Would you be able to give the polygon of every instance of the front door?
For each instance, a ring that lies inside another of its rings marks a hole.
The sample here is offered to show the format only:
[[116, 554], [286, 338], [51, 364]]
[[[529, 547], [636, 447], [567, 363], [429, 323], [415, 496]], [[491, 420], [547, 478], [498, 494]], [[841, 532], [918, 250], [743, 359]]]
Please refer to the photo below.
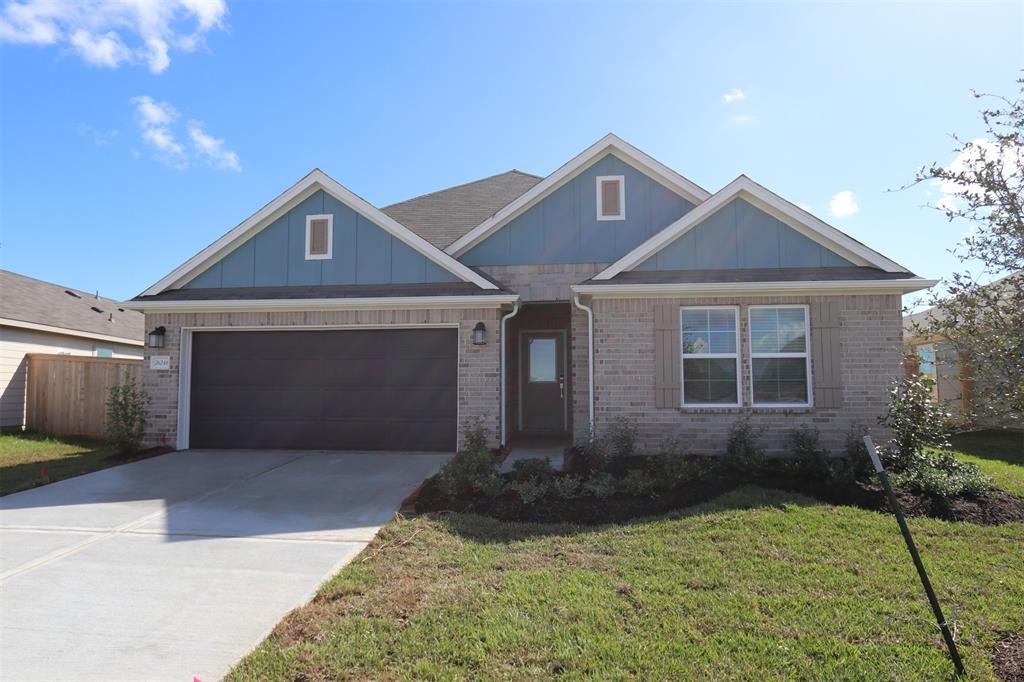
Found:
[[521, 333], [521, 381], [520, 430], [526, 433], [547, 434], [563, 433], [567, 431], [567, 415], [566, 402], [567, 390], [565, 376], [565, 338], [562, 332], [525, 332]]

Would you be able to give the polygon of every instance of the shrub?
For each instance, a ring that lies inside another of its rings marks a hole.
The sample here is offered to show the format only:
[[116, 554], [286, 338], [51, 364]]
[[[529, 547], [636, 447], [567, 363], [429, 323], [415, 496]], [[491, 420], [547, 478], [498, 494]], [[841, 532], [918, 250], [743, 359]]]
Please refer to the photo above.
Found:
[[992, 480], [982, 474], [977, 466], [957, 460], [952, 454], [942, 453], [934, 456], [928, 456], [910, 469], [892, 475], [892, 484], [906, 487], [915, 492], [937, 498], [944, 499], [963, 496], [978, 497], [985, 495], [992, 489]]
[[741, 473], [757, 473], [763, 470], [765, 466], [765, 453], [758, 441], [761, 432], [751, 425], [748, 417], [744, 416], [738, 419], [733, 425], [730, 431], [723, 463], [725, 467]]
[[582, 484], [582, 490], [584, 494], [593, 496], [598, 499], [606, 499], [614, 495], [616, 488], [616, 482], [613, 476], [604, 472], [596, 472]]
[[894, 381], [889, 390], [888, 409], [880, 421], [890, 429], [893, 438], [880, 449], [887, 467], [896, 472], [905, 471], [914, 467], [927, 457], [924, 448], [931, 446], [947, 451], [950, 447], [946, 426], [950, 415], [931, 399], [934, 382], [930, 378], [919, 375], [909, 375]]
[[466, 420], [463, 429], [463, 438], [464, 448], [443, 466], [437, 475], [436, 480], [438, 487], [443, 494], [451, 498], [480, 493], [489, 495], [494, 494], [500, 489], [500, 479], [497, 472], [497, 462], [493, 454], [486, 446], [486, 436], [481, 419]]
[[636, 442], [638, 434], [638, 428], [635, 422], [624, 417], [616, 417], [604, 435], [609, 457], [620, 458], [630, 457], [636, 454]]
[[589, 441], [578, 443], [566, 451], [565, 463], [564, 467], [566, 471], [587, 475], [593, 472], [603, 470], [607, 464], [608, 458], [605, 441], [601, 438], [595, 438]]
[[654, 496], [659, 486], [657, 480], [650, 471], [638, 469], [634, 469], [627, 472], [625, 476], [620, 480], [618, 486], [621, 491], [626, 494], [639, 497]]
[[124, 383], [112, 386], [109, 390], [107, 402], [106, 437], [119, 455], [130, 455], [138, 451], [143, 441], [146, 421], [146, 415], [149, 399], [147, 395], [133, 379]]
[[515, 461], [512, 465], [512, 477], [518, 481], [541, 480], [549, 480], [555, 477], [555, 472], [550, 465], [550, 461], [546, 458], [529, 458]]
[[553, 480], [549, 479], [527, 479], [514, 481], [508, 485], [508, 489], [516, 492], [519, 496], [523, 504], [527, 506], [532, 506], [548, 497], [553, 491]]
[[863, 428], [855, 424], [851, 430], [847, 433], [844, 448], [844, 459], [837, 474], [842, 476], [849, 480], [866, 481], [872, 477], [875, 472], [870, 460], [866, 446], [863, 440]]
[[820, 435], [816, 429], [803, 425], [791, 433], [790, 440], [791, 457], [787, 459], [788, 470], [798, 476], [814, 480], [826, 480], [832, 477], [832, 465], [830, 455], [820, 444]]
[[551, 490], [553, 495], [562, 500], [568, 500], [576, 498], [580, 496], [582, 492], [583, 481], [580, 477], [573, 475], [562, 475], [554, 478], [551, 484]]
[[650, 459], [650, 471], [655, 481], [656, 488], [662, 490], [671, 490], [686, 484], [703, 479], [709, 475], [713, 468], [708, 459], [667, 453], [654, 456]]

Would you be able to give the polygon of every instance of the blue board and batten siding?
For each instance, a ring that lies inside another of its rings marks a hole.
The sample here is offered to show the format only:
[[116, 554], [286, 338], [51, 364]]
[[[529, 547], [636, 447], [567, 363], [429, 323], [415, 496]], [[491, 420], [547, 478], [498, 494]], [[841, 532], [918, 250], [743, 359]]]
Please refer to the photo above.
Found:
[[667, 271], [691, 269], [787, 268], [849, 266], [853, 264], [743, 199], [734, 199], [633, 269], [644, 271]]
[[[421, 283], [456, 282], [458, 278], [399, 240], [385, 230], [320, 189], [186, 284], [183, 288], [219, 288], [351, 284]], [[324, 260], [305, 260], [306, 215], [333, 214], [333, 258]]]
[[[601, 158], [564, 185], [459, 257], [463, 263], [473, 266], [606, 262], [614, 261], [692, 209], [693, 204], [612, 154]], [[625, 220], [597, 221], [596, 176], [623, 175], [625, 184]]]

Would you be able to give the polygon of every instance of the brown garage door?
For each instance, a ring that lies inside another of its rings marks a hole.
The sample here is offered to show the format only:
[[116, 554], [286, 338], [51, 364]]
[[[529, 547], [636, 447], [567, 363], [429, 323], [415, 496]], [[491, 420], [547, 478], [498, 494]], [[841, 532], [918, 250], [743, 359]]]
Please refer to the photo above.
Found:
[[298, 449], [454, 450], [457, 425], [457, 333], [455, 329], [422, 329], [414, 330], [365, 330], [197, 332], [193, 334], [190, 427], [190, 448]]

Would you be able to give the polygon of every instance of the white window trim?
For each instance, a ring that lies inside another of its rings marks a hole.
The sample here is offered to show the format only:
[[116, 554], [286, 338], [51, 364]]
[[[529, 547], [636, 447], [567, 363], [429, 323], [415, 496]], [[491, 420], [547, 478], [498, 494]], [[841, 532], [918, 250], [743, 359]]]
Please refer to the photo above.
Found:
[[[780, 304], [776, 305], [747, 305], [748, 333], [748, 342], [750, 361], [750, 379], [749, 394], [751, 406], [755, 408], [806, 408], [813, 407], [813, 390], [811, 354], [810, 315], [809, 306], [805, 304]], [[753, 362], [755, 358], [801, 358], [805, 359], [806, 373], [806, 391], [809, 400], [805, 403], [758, 403], [754, 401], [754, 377]], [[804, 309], [805, 335], [805, 351], [801, 353], [756, 353], [753, 348], [751, 316], [751, 311], [758, 309], [798, 309]]]
[[[333, 258], [333, 214], [321, 214], [317, 215], [307, 215], [306, 220], [305, 243], [305, 260], [327, 260]], [[311, 225], [314, 220], [327, 220], [327, 253], [314, 255], [310, 253], [310, 247]]]
[[[599, 221], [620, 221], [625, 220], [625, 182], [624, 175], [606, 175], [596, 177], [596, 207], [597, 213], [595, 218]], [[620, 210], [617, 215], [604, 215], [602, 201], [603, 196], [602, 185], [603, 181], [617, 181], [619, 184], [619, 206]]]
[[[742, 406], [741, 397], [742, 372], [741, 361], [740, 310], [739, 306], [729, 305], [703, 305], [701, 306], [680, 306], [679, 311], [679, 318], [678, 322], [680, 337], [679, 351], [680, 355], [680, 406], [681, 410], [716, 408], [736, 408]], [[699, 403], [687, 404], [685, 400], [685, 378], [684, 361], [688, 358], [713, 359], [734, 358], [736, 365], [736, 403]], [[735, 325], [735, 353], [719, 353], [685, 354], [684, 349], [684, 332], [682, 324], [683, 310], [714, 310], [712, 309], [729, 310], [734, 311]]]

